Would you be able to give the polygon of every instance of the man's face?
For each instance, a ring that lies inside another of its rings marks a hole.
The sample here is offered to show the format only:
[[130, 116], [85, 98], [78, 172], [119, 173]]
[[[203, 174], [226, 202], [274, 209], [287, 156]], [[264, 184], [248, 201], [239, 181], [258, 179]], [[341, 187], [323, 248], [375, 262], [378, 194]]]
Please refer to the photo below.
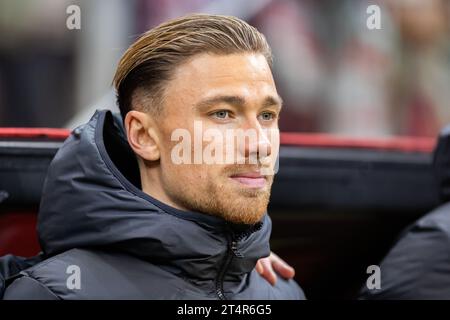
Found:
[[[177, 68], [165, 91], [164, 110], [158, 125], [158, 130], [161, 142], [159, 146], [160, 152], [159, 182], [163, 194], [160, 199], [180, 209], [197, 211], [222, 217], [230, 222], [251, 224], [260, 221], [267, 208], [274, 174], [267, 174], [267, 168], [274, 168], [279, 146], [278, 115], [281, 107], [281, 100], [277, 93], [271, 71], [263, 55], [249, 53], [245, 54], [219, 55], [205, 54], [195, 56]], [[182, 163], [176, 159], [180, 154], [179, 147], [182, 143], [187, 147], [184, 157], [186, 161]], [[230, 139], [231, 134], [239, 131], [250, 133], [244, 140], [239, 134]], [[175, 133], [181, 131], [189, 134], [190, 139], [182, 138]], [[204, 135], [208, 132], [216, 134], [207, 142]], [[215, 137], [215, 145], [216, 149], [210, 146]], [[200, 144], [194, 145], [199, 138]], [[207, 156], [213, 156], [212, 162]]]

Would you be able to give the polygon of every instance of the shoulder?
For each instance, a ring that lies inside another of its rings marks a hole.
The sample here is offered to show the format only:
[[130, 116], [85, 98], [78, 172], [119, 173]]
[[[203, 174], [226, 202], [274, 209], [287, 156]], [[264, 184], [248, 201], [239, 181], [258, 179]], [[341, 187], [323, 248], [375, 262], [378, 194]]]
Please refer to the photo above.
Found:
[[86, 250], [74, 249], [56, 255], [20, 272], [16, 278], [7, 288], [4, 295], [4, 299], [44, 299], [60, 299], [59, 293], [66, 289], [68, 277], [72, 275], [77, 276], [76, 272], [80, 273], [81, 268], [78, 266], [88, 264], [95, 266], [99, 259], [95, 258], [95, 254]]
[[4, 300], [57, 300], [59, 299], [51, 290], [41, 283], [35, 279], [31, 277], [27, 276], [23, 276], [13, 281], [9, 287], [6, 290], [3, 297]]
[[246, 280], [249, 285], [246, 289], [234, 295], [233, 299], [240, 300], [242, 299], [247, 300], [305, 300], [306, 298], [304, 292], [296, 282], [292, 279], [285, 279], [279, 276], [278, 277], [275, 285], [272, 285], [255, 270], [253, 270], [249, 275], [249, 279]]
[[435, 299], [450, 298], [450, 293], [448, 289], [450, 285], [450, 205], [446, 204], [432, 211], [418, 220], [405, 230], [382, 261], [380, 265], [381, 279], [381, 289], [370, 290], [363, 288], [361, 298], [368, 299]]
[[448, 239], [450, 239], [450, 202], [445, 204], [438, 207], [418, 220], [413, 226], [414, 230], [428, 229], [436, 231], [440, 233]]
[[57, 298], [66, 300], [93, 299], [141, 299], [176, 298], [179, 293], [178, 284], [170, 274], [152, 264], [139, 259], [130, 255], [114, 252], [80, 249], [73, 249], [50, 258], [22, 272], [22, 277], [14, 281], [7, 289], [5, 293], [5, 298], [22, 299], [32, 299], [25, 293], [33, 288], [39, 288], [39, 296], [45, 296], [46, 293]]
[[292, 279], [287, 280], [280, 277], [279, 276], [277, 282], [275, 285], [275, 290], [279, 292], [282, 297], [283, 300], [306, 300], [305, 294], [304, 293], [301, 287]]

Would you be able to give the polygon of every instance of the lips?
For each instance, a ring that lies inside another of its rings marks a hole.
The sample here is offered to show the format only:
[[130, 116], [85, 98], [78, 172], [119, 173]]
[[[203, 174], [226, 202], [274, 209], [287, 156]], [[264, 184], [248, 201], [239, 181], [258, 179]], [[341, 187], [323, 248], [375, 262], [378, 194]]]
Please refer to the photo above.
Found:
[[266, 177], [261, 175], [259, 172], [249, 172], [247, 173], [241, 173], [233, 175], [230, 178], [239, 183], [247, 187], [254, 188], [262, 188], [266, 186], [267, 182]]

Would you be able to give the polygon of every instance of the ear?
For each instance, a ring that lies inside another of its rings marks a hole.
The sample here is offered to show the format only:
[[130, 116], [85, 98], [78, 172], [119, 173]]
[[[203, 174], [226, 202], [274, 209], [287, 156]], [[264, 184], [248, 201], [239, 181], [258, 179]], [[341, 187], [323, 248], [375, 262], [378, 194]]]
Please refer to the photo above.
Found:
[[125, 127], [129, 144], [136, 154], [145, 160], [156, 161], [160, 159], [160, 154], [159, 141], [154, 121], [148, 113], [132, 110], [127, 113], [125, 119]]

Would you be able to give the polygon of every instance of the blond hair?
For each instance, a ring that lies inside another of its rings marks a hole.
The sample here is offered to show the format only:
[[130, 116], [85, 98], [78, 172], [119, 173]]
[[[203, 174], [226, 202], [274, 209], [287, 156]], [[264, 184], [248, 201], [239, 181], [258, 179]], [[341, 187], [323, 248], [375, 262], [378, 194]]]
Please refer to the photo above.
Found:
[[[183, 17], [168, 21], [148, 31], [129, 47], [120, 61], [113, 81], [117, 95], [117, 100], [123, 119], [127, 112], [133, 109], [150, 112], [160, 112], [163, 101], [164, 85], [169, 80], [175, 68], [192, 56], [203, 53], [211, 53], [221, 55], [239, 53], [259, 53], [265, 56], [270, 67], [272, 63], [272, 55], [271, 50], [264, 36], [255, 28], [240, 19], [231, 16], [200, 14], [192, 14]], [[136, 92], [144, 93], [146, 103], [134, 103]]]

